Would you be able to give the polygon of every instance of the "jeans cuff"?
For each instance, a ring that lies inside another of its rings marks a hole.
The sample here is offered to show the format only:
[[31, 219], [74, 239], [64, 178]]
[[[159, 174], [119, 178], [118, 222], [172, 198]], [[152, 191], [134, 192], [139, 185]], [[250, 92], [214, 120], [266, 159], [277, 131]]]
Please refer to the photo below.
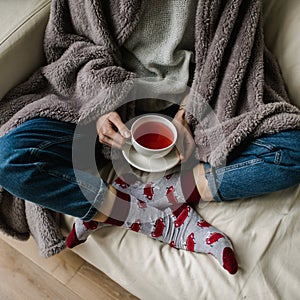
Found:
[[103, 203], [105, 196], [108, 190], [108, 186], [103, 180], [102, 183], [96, 196], [88, 211], [81, 219], [84, 221], [90, 221], [94, 218], [96, 214], [100, 212], [100, 208]]
[[93, 220], [96, 215], [98, 212], [98, 211], [95, 207], [91, 205], [90, 209], [88, 211], [81, 219], [81, 220], [89, 222], [87, 221], [89, 221]]
[[204, 166], [205, 176], [208, 182], [208, 185], [214, 200], [217, 202], [223, 202], [224, 200], [219, 192], [215, 170], [210, 164], [206, 163], [204, 163]]

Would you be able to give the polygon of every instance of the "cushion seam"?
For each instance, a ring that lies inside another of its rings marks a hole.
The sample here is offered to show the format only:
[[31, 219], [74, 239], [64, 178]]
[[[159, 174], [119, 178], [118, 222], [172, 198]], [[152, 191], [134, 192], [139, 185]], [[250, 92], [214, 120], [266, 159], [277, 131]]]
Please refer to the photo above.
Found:
[[37, 8], [29, 14], [26, 18], [21, 21], [20, 22], [12, 31], [8, 32], [8, 34], [0, 41], [0, 45], [1, 45], [17, 32], [23, 25], [29, 22], [33, 17], [37, 15], [43, 10], [50, 4], [50, 1], [39, 7]]

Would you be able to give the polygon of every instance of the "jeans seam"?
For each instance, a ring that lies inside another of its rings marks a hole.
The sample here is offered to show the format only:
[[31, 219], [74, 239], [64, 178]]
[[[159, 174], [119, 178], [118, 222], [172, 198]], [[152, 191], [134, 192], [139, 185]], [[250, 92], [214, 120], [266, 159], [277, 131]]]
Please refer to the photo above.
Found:
[[71, 135], [66, 136], [58, 138], [57, 137], [54, 141], [50, 141], [44, 142], [37, 146], [36, 148], [40, 150], [43, 150], [49, 147], [59, 143], [62, 143], [73, 140], [74, 139], [74, 135], [73, 134]]
[[37, 163], [35, 163], [36, 166], [41, 173], [46, 173], [48, 174], [64, 180], [75, 185], [77, 185], [89, 191], [89, 192], [96, 193], [94, 194], [98, 193], [98, 190], [94, 189], [95, 188], [91, 185], [79, 180], [74, 177], [68, 175], [53, 171], [47, 170], [41, 166]]
[[282, 160], [282, 151], [280, 150], [275, 153], [274, 163], [280, 165]]
[[274, 164], [281, 164], [282, 156], [282, 151], [275, 145], [271, 143], [266, 143], [260, 140], [260, 139], [256, 139], [258, 140], [252, 142], [254, 145], [266, 148], [267, 149], [270, 151], [274, 152]]
[[266, 143], [262, 141], [259, 139], [256, 140], [251, 143], [254, 144], [254, 145], [263, 147], [271, 151], [275, 150], [276, 148], [277, 150], [277, 146], [274, 145], [270, 143]]
[[55, 141], [48, 142], [44, 142], [35, 147], [33, 147], [29, 149], [30, 154], [31, 158], [33, 155], [36, 159], [37, 153], [39, 150], [43, 150], [49, 147], [59, 143], [62, 143], [73, 140], [74, 139], [74, 135], [69, 135], [67, 136], [61, 137], [54, 140]]
[[231, 171], [237, 169], [238, 169], [249, 166], [257, 164], [263, 161], [264, 160], [260, 158], [256, 158], [254, 159], [248, 160], [244, 162], [242, 162], [232, 165], [228, 166], [218, 169], [217, 169], [214, 171], [218, 174], [221, 174], [227, 171]]

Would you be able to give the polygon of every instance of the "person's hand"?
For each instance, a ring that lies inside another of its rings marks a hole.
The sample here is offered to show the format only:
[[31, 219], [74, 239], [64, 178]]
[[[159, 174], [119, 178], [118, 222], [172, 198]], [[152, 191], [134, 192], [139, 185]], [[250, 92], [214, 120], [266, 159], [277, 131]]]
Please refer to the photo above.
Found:
[[178, 135], [177, 143], [176, 144], [177, 148], [177, 152], [181, 161], [182, 162], [183, 162], [187, 161], [193, 152], [193, 151], [195, 147], [195, 143], [189, 126], [185, 118], [185, 112], [184, 108], [180, 108], [176, 114], [173, 120], [173, 122], [177, 129]]
[[117, 112], [111, 112], [104, 115], [99, 118], [96, 123], [96, 127], [100, 143], [105, 144], [111, 147], [121, 149], [126, 140], [130, 137], [130, 131], [123, 122]]

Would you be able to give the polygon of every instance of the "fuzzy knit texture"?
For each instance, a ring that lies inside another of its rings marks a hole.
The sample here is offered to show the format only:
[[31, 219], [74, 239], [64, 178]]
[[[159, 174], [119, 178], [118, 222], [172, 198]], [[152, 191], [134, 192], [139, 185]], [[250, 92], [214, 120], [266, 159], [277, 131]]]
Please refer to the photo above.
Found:
[[[292, 128], [300, 128], [300, 110], [290, 104], [278, 66], [274, 58], [264, 45], [262, 21], [262, 0], [238, 0], [218, 1], [200, 0], [197, 9], [195, 23], [195, 71], [187, 109], [187, 116], [195, 135], [195, 141], [198, 147], [198, 158], [215, 166], [223, 165], [231, 152], [248, 139]], [[44, 48], [46, 63], [25, 82], [8, 93], [0, 102], [0, 137], [24, 121], [37, 116], [44, 116], [75, 123], [82, 122], [87, 123], [96, 120], [99, 116], [120, 107], [133, 86], [136, 75], [122, 67], [122, 60], [120, 48], [128, 38], [139, 21], [146, 0], [95, 0], [53, 0], [44, 42]], [[40, 213], [40, 208], [36, 205], [30, 206], [30, 214], [21, 200], [13, 198], [4, 191], [0, 191], [0, 226], [5, 232], [18, 238], [25, 239], [31, 234], [43, 240], [38, 242], [44, 253], [49, 249], [48, 256], [63, 248], [58, 225], [54, 227], [52, 222], [45, 221], [50, 212]], [[129, 119], [133, 117], [134, 103], [120, 110], [121, 115]], [[33, 220], [41, 225], [30, 229]], [[18, 224], [13, 223], [18, 219]]]
[[[137, 74], [146, 86], [147, 84], [142, 78], [152, 78], [148, 83], [150, 90], [154, 90], [158, 94], [180, 94], [184, 93], [191, 77], [192, 71], [190, 65], [194, 58], [194, 28], [196, 9], [198, 0], [169, 0], [165, 1], [157, 0], [145, 1], [145, 7], [141, 16], [141, 20], [130, 35], [121, 49], [123, 65], [127, 69]], [[140, 111], [155, 112], [165, 109], [173, 103], [166, 101], [160, 101], [155, 98], [147, 98], [146, 101], [137, 101], [135, 104]], [[152, 86], [155, 81], [155, 87]]]

